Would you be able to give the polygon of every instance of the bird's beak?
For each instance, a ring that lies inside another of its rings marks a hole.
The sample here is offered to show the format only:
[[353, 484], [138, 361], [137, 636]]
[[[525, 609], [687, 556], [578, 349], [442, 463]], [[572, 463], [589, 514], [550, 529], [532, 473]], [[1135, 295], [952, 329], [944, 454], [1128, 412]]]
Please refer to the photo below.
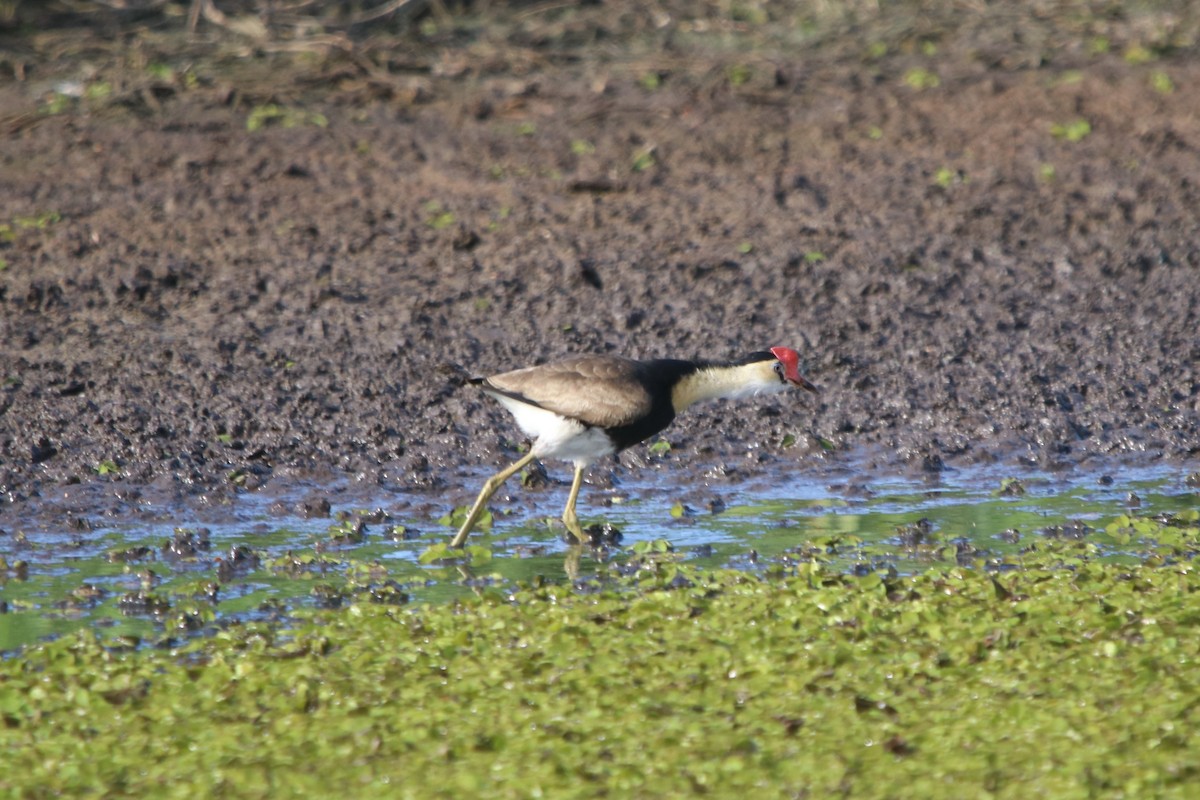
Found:
[[789, 376], [789, 382], [798, 387], [815, 394], [820, 393], [819, 387], [813, 384], [797, 372], [794, 376]]

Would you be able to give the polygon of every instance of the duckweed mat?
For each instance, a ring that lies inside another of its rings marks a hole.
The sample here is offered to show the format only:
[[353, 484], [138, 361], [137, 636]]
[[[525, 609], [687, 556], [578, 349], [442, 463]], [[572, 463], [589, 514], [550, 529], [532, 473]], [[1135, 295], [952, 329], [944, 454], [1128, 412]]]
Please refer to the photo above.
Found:
[[284, 624], [243, 623], [176, 649], [128, 649], [84, 631], [0, 661], [0, 746], [7, 755], [0, 788], [9, 797], [388, 797], [669, 797], [752, 793], [766, 797], [1194, 797], [1200, 782], [1197, 741], [1200, 586], [1191, 559], [1200, 531], [1192, 519], [1158, 522], [1172, 554], [1133, 565], [1096, 561], [1083, 541], [1049, 541], [999, 571], [946, 567], [911, 576], [833, 572], [814, 559], [787, 572], [700, 571], [648, 553], [619, 590], [580, 595], [563, 586], [532, 586], [435, 606], [358, 603]]

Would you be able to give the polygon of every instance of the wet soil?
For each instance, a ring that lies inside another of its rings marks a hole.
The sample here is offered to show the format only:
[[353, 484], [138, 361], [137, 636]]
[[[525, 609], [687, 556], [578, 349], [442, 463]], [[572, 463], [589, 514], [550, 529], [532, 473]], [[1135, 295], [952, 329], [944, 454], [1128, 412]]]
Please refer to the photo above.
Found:
[[[372, 494], [432, 489], [435, 508], [467, 502], [477, 473], [515, 455], [519, 435], [502, 410], [463, 385], [463, 379], [583, 351], [718, 359], [785, 343], [802, 351], [820, 397], [715, 405], [690, 413], [667, 432], [682, 480], [767, 473], [782, 462], [859, 458], [907, 472], [994, 460], [1052, 468], [1130, 458], [1192, 460], [1200, 453], [1200, 68], [1197, 49], [1172, 45], [1194, 33], [1193, 13], [1085, 21], [1012, 12], [818, 21], [814, 30], [711, 16], [682, 7], [615, 2], [571, 8], [489, 7], [485, 16], [439, 17], [407, 33], [275, 47], [242, 44], [235, 34], [131, 22], [116, 35], [66, 26], [35, 37], [6, 31], [0, 49], [0, 523], [127, 514], [180, 501], [221, 507], [241, 493], [347, 481]], [[642, 447], [624, 456], [627, 469], [653, 457]], [[610, 482], [614, 464], [602, 464], [590, 480]]]

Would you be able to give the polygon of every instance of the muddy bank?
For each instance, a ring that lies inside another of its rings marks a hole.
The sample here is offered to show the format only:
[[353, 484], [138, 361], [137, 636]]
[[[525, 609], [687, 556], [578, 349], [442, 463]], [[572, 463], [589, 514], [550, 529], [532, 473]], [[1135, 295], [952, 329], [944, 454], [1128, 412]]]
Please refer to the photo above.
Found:
[[[871, 54], [872, 29], [795, 48], [736, 25], [711, 36], [677, 17], [643, 31], [609, 6], [574, 10], [539, 40], [513, 22], [413, 34], [367, 68], [346, 55], [175, 63], [168, 49], [130, 57], [39, 62], [36, 48], [0, 78], [6, 125], [0, 161], [0, 516], [13, 517], [82, 483], [98, 514], [132, 491], [145, 503], [231, 497], [284, 481], [343, 480], [386, 489], [443, 488], [447, 505], [467, 498], [462, 476], [512, 455], [517, 433], [501, 410], [461, 386], [461, 379], [581, 351], [721, 357], [785, 343], [801, 350], [824, 393], [814, 402], [771, 401], [710, 407], [681, 419], [666, 435], [686, 470], [765, 471], [781, 461], [836, 459], [863, 453], [904, 470], [999, 459], [1051, 467], [1128, 457], [1188, 460], [1200, 453], [1200, 60], [1184, 49], [1133, 60], [1114, 37], [1110, 52], [1088, 51], [1088, 33], [1052, 28], [1067, 45], [1045, 57], [979, 57], [981, 35]], [[80, 82], [82, 95], [49, 107], [66, 80]]]

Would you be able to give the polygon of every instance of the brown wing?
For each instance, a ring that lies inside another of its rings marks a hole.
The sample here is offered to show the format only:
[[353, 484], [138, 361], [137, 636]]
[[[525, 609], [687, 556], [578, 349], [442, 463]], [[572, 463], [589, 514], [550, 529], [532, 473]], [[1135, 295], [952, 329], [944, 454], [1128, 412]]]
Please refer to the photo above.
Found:
[[638, 362], [614, 356], [589, 355], [503, 373], [486, 379], [481, 383], [484, 387], [593, 426], [608, 428], [627, 425], [649, 413], [653, 403], [652, 397], [638, 377], [640, 366]]

